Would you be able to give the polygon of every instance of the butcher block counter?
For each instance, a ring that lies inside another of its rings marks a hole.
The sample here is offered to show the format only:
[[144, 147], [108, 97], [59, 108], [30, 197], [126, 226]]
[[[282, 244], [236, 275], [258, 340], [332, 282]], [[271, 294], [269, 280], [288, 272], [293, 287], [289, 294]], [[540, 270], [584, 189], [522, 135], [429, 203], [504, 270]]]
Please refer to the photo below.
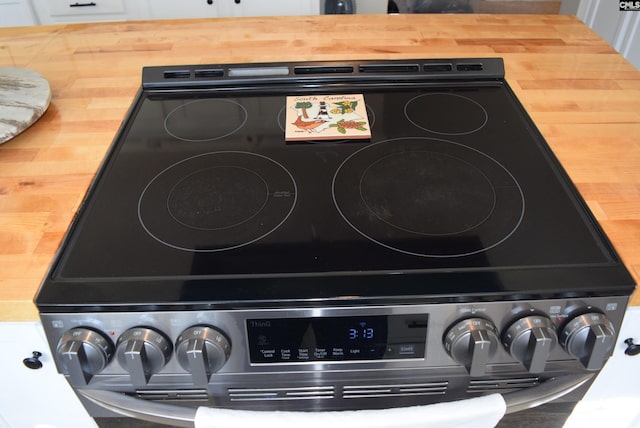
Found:
[[[507, 79], [587, 202], [637, 281], [640, 276], [640, 73], [576, 17], [560, 15], [370, 15], [250, 18], [132, 22], [10, 28], [0, 28], [0, 66], [24, 67], [36, 71], [48, 80], [53, 94], [49, 108], [37, 123], [0, 147], [0, 321], [35, 321], [38, 317], [32, 300], [80, 203], [140, 85], [142, 66], [158, 65], [319, 60], [472, 57], [504, 57]], [[640, 293], [636, 292], [631, 303], [640, 306]]]

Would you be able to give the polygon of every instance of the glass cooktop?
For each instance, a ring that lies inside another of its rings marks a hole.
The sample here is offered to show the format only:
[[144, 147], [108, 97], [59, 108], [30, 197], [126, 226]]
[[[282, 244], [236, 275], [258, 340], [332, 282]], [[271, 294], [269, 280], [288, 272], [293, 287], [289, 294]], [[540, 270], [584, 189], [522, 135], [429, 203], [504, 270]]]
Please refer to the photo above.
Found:
[[350, 276], [458, 272], [477, 272], [478, 284], [462, 288], [482, 292], [483, 272], [492, 272], [490, 281], [504, 288], [537, 288], [535, 273], [517, 285], [504, 284], [511, 272], [616, 265], [620, 263], [545, 143], [503, 79], [492, 79], [478, 83], [378, 85], [374, 84], [308, 85], [308, 93], [358, 93], [364, 95], [371, 139], [350, 139], [346, 128], [343, 139], [322, 140], [310, 129], [308, 141], [285, 141], [286, 97], [302, 89], [278, 85], [220, 91], [197, 88], [142, 90], [67, 238], [51, 279], [59, 282], [124, 281], [130, 284], [160, 278], [180, 279], [180, 284], [201, 278], [265, 278]]

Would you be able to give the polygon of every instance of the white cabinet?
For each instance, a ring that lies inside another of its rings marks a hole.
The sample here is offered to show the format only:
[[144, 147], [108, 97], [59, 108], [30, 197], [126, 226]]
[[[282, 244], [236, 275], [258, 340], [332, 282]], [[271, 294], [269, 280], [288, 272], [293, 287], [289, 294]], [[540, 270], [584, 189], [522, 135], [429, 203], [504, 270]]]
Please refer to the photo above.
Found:
[[143, 0], [143, 4], [140, 13], [139, 19], [170, 19], [193, 18], [210, 18], [219, 16], [218, 11], [220, 0], [183, 0], [179, 1], [173, 0]]
[[0, 0], [0, 27], [21, 26], [36, 25], [35, 15], [34, 15], [28, 0]]
[[319, 4], [321, 3], [317, 0], [279, 0], [275, 1], [255, 0], [217, 0], [218, 6], [221, 16], [279, 16], [302, 15], [315, 15], [319, 14]]
[[127, 20], [127, 9], [125, 5], [125, 0], [31, 0], [39, 21], [43, 24], [108, 21]]
[[[39, 323], [20, 322], [22, 323], [0, 323], [0, 367], [2, 371], [2, 386], [0, 390], [0, 428], [24, 428], [39, 427], [56, 428], [79, 427], [87, 428], [96, 427], [94, 420], [90, 417], [62, 375], [58, 374], [44, 336], [44, 331]], [[28, 369], [22, 362], [24, 358], [31, 356], [33, 351], [38, 351], [43, 354], [40, 359], [43, 364], [42, 368], [36, 370]]]
[[171, 19], [252, 16], [310, 15], [319, 13], [319, 0], [278, 0], [270, 3], [264, 0], [183, 0], [179, 2], [172, 0], [142, 0], [144, 4], [140, 11], [139, 19]]
[[640, 12], [634, 11], [624, 11], [620, 10], [620, 2], [607, 0], [580, 0], [576, 15], [614, 48], [633, 64], [636, 68], [640, 70]]
[[[162, 19], [204, 18], [248, 16], [301, 15], [319, 15], [319, 0], [278, 0], [270, 3], [264, 0], [106, 0], [31, 0], [40, 23], [45, 24], [83, 22]], [[0, 0], [0, 5], [7, 1], [14, 2], [19, 0]]]

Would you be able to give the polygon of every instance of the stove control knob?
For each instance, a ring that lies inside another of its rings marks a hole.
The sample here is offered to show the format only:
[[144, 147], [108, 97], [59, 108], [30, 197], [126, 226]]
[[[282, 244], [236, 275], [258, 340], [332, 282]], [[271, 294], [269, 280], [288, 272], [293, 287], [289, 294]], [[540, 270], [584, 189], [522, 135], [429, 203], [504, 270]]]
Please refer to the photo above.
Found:
[[549, 318], [543, 315], [532, 314], [519, 319], [511, 324], [506, 330], [503, 335], [503, 344], [506, 349], [514, 358], [523, 363], [529, 372], [534, 373], [539, 373], [543, 372], [547, 361], [551, 352], [557, 344], [558, 340], [553, 324]]
[[59, 340], [56, 353], [63, 372], [68, 375], [71, 383], [75, 385], [87, 385], [93, 376], [101, 371], [106, 367], [113, 355], [114, 351], [114, 346], [111, 340], [101, 333], [93, 329], [78, 327], [66, 331]]
[[148, 327], [134, 327], [124, 332], [119, 338], [117, 342], [116, 355], [119, 363], [130, 375], [133, 384], [140, 387], [145, 386], [148, 382], [151, 376], [161, 370], [169, 360], [172, 350], [172, 343], [161, 333]]
[[615, 330], [612, 323], [603, 313], [593, 311], [574, 317], [561, 328], [559, 340], [561, 344], [567, 353], [581, 362], [587, 370], [598, 370], [603, 367], [614, 345], [615, 339]]
[[231, 344], [225, 335], [216, 329], [208, 326], [193, 326], [184, 331], [178, 338], [176, 344], [176, 353], [180, 366], [192, 374], [194, 384], [200, 386], [204, 386], [208, 384], [212, 373], [216, 372], [225, 364], [229, 357], [231, 349]]
[[492, 322], [483, 318], [475, 317], [462, 320], [451, 326], [444, 337], [444, 344], [446, 352], [455, 360], [465, 366], [472, 377], [484, 376], [487, 363], [496, 353], [499, 341], [497, 328]]

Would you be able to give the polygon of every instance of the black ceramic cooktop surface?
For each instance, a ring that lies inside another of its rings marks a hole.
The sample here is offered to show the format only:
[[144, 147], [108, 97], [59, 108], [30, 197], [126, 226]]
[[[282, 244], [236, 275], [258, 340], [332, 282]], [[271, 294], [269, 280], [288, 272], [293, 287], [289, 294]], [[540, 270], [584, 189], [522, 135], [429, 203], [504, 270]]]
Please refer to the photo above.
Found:
[[[335, 92], [364, 94], [372, 139], [319, 141], [310, 132], [308, 141], [285, 142], [286, 88], [230, 91], [142, 91], [69, 236], [51, 278], [53, 282], [125, 281], [131, 285], [157, 278], [183, 278], [183, 282], [200, 278], [311, 277], [361, 275], [375, 273], [400, 275], [421, 272], [555, 270], [617, 265], [618, 261], [542, 139], [504, 80], [489, 83], [443, 86], [341, 87]], [[515, 290], [533, 285], [505, 284], [502, 278], [500, 287]], [[482, 279], [473, 287], [483, 288]]]

